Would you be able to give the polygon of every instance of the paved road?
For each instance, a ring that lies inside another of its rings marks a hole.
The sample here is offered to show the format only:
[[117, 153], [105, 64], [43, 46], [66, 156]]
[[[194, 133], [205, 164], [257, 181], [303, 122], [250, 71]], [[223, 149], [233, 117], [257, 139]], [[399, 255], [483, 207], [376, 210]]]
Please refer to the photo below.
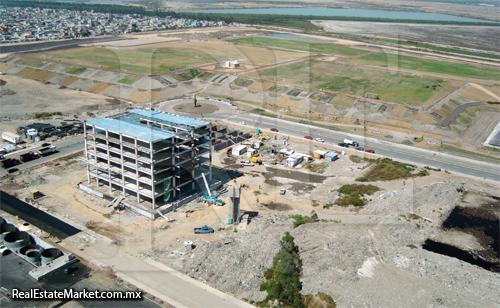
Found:
[[449, 115], [444, 119], [442, 121], [439, 125], [445, 127], [449, 125], [451, 121], [452, 121], [461, 113], [466, 109], [470, 107], [480, 106], [485, 105], [488, 103], [486, 102], [476, 102], [474, 103], [469, 103], [458, 106], [457, 108], [453, 110], [451, 114]]
[[118, 36], [110, 36], [108, 37], [104, 37], [81, 39], [77, 39], [57, 41], [36, 42], [32, 43], [9, 45], [11, 44], [4, 44], [0, 45], [0, 54], [6, 53], [21, 52], [29, 52], [42, 50], [74, 48], [81, 44], [85, 44], [100, 43], [108, 41], [122, 40], [131, 38], [120, 37]]
[[[65, 156], [74, 152], [83, 150], [84, 146], [83, 139], [83, 134], [75, 137], [64, 140], [51, 144], [56, 146], [57, 152], [53, 154], [28, 162], [12, 167], [21, 170], [23, 170], [45, 162], [61, 157]], [[5, 157], [8, 158], [14, 158], [19, 159], [20, 155], [27, 153], [31, 151], [35, 151], [41, 148], [41, 146], [31, 148], [6, 154]], [[6, 175], [8, 170], [0, 169], [0, 177]]]
[[[389, 142], [368, 137], [311, 126], [253, 114], [239, 114], [226, 103], [217, 103], [226, 105], [219, 110], [219, 112], [210, 114], [203, 116], [219, 119], [224, 119], [234, 123], [244, 121], [249, 128], [251, 127], [264, 129], [277, 128], [281, 133], [297, 137], [303, 137], [308, 135], [314, 138], [320, 137], [324, 139], [326, 143], [335, 145], [344, 140], [345, 138], [358, 141], [363, 148], [375, 150], [376, 154], [394, 159], [400, 161], [446, 170], [465, 175], [486, 179], [491, 181], [500, 182], [500, 166], [488, 163], [460, 157], [452, 155]], [[167, 110], [171, 104], [170, 102], [160, 106], [159, 110]], [[188, 116], [197, 117], [192, 115], [182, 114]], [[198, 102], [202, 103], [203, 101], [199, 99]], [[215, 103], [209, 100], [208, 103]]]

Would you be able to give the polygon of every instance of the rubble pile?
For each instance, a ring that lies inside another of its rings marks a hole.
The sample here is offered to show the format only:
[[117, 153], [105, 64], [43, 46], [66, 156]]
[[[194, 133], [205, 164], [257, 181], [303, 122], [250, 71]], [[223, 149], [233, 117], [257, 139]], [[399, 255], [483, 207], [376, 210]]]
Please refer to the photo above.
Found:
[[171, 264], [176, 269], [213, 287], [222, 291], [250, 301], [262, 301], [267, 294], [259, 291], [261, 283], [265, 281], [263, 276], [265, 271], [271, 267], [273, 258], [280, 249], [280, 241], [285, 232], [292, 230], [292, 220], [274, 215], [270, 218], [253, 219], [252, 224], [252, 231], [246, 233], [234, 232], [233, 240], [228, 239], [227, 234], [223, 236], [223, 243], [216, 241], [206, 243], [194, 241], [196, 248], [183, 256], [183, 258]]

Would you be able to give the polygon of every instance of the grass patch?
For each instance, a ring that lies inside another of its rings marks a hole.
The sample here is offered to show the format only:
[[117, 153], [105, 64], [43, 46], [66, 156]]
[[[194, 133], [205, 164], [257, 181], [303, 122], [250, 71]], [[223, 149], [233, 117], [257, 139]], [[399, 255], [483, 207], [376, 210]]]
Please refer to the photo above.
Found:
[[343, 196], [340, 199], [336, 201], [336, 204], [340, 206], [347, 206], [352, 205], [358, 207], [364, 206], [366, 204], [367, 200], [361, 197], [364, 195], [371, 195], [376, 192], [381, 190], [379, 187], [371, 185], [353, 184], [348, 184], [350, 185], [345, 185], [339, 188], [338, 192]]
[[357, 49], [340, 45], [335, 45], [328, 43], [315, 43], [303, 41], [274, 38], [260, 37], [248, 37], [246, 38], [241, 38], [229, 40], [228, 41], [239, 43], [250, 44], [259, 46], [274, 47], [284, 48], [296, 50], [321, 53], [335, 55], [350, 56], [359, 55], [363, 54], [367, 52], [366, 50]]
[[474, 152], [465, 150], [448, 145], [442, 144], [440, 147], [448, 152], [462, 156], [468, 157], [476, 159], [485, 161], [490, 162], [500, 163], [500, 158], [481, 154], [481, 153]]
[[447, 74], [446, 75], [485, 80], [493, 80], [498, 81], [499, 76], [498, 69], [472, 65], [448, 62], [421, 58], [409, 56], [384, 53], [377, 53], [350, 60], [348, 62], [371, 66], [381, 67], [385, 68], [392, 64], [397, 66], [398, 68], [430, 73]]
[[373, 163], [376, 163], [376, 166], [372, 168], [369, 172], [362, 177], [355, 180], [358, 181], [388, 181], [400, 179], [405, 179], [409, 178], [429, 175], [428, 171], [424, 169], [417, 173], [412, 173], [418, 168], [414, 165], [403, 163], [387, 158], [378, 159]]
[[[286, 83], [307, 88], [320, 89], [344, 93], [348, 95], [362, 96], [367, 92], [376, 93], [382, 101], [396, 102], [400, 100], [412, 105], [421, 105], [427, 101], [433, 96], [443, 87], [449, 83], [441, 79], [424, 77], [425, 78], [416, 77], [406, 74], [396, 74], [385, 71], [375, 70], [370, 68], [355, 66], [345, 66], [314, 60], [305, 60], [285, 65], [279, 66], [256, 72], [251, 72], [244, 75], [250, 78], [261, 79], [274, 81], [276, 77], [281, 78], [285, 78]], [[330, 103], [352, 106], [353, 102], [343, 95], [334, 98]]]
[[326, 162], [324, 162], [319, 164], [313, 163], [307, 163], [305, 166], [306, 169], [312, 172], [321, 173], [322, 173], [325, 171], [329, 164]]
[[68, 69], [66, 72], [66, 73], [71, 74], [77, 75], [85, 71], [87, 69], [84, 67], [75, 67]]
[[53, 112], [51, 113], [47, 112], [44, 112], [40, 113], [35, 113], [34, 118], [35, 119], [44, 118], [56, 115], [62, 115], [62, 113], [60, 112]]
[[45, 64], [41, 61], [33, 60], [35, 61], [29, 61], [23, 64], [26, 66], [36, 67], [40, 67], [44, 65]]
[[126, 84], [131, 85], [137, 81], [142, 78], [142, 76], [134, 75], [129, 75], [119, 80], [118, 83]]
[[198, 77], [202, 80], [204, 80], [213, 75], [213, 73], [209, 72], [205, 72]]

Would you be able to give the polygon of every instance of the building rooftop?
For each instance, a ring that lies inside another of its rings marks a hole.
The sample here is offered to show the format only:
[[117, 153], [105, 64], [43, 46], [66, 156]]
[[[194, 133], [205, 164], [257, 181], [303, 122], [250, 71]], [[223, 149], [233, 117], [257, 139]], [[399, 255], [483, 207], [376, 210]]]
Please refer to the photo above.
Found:
[[87, 124], [96, 126], [98, 128], [103, 129], [107, 129], [111, 131], [123, 134], [123, 135], [139, 139], [140, 140], [148, 142], [156, 142], [167, 139], [171, 138], [176, 135], [172, 132], [154, 128], [140, 123], [130, 123], [130, 122], [113, 119], [106, 118], [102, 118], [87, 122]]
[[148, 142], [156, 142], [174, 137], [176, 133], [167, 129], [141, 123], [141, 121], [146, 120], [160, 123], [174, 127], [190, 130], [199, 128], [211, 124], [208, 122], [199, 120], [151, 110], [145, 110], [135, 109], [130, 111], [105, 118], [98, 119], [87, 122], [87, 124], [96, 126], [98, 128], [105, 129]]
[[199, 120], [167, 113], [160, 112], [151, 110], [145, 110], [135, 109], [128, 112], [135, 114], [145, 117], [151, 118], [151, 120], [160, 120], [166, 124], [169, 124], [180, 127], [189, 127], [198, 128], [211, 124], [208, 122]]

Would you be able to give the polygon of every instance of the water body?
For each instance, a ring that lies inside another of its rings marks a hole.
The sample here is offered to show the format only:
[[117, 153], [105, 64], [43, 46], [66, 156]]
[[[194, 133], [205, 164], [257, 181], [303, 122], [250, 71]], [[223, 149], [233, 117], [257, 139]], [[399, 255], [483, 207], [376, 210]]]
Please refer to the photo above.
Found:
[[332, 41], [329, 41], [318, 39], [306, 37], [299, 36], [295, 35], [278, 33], [274, 33], [272, 34], [264, 34], [264, 36], [275, 37], [289, 39], [295, 39], [312, 41], [319, 42], [323, 42], [328, 43]]
[[274, 8], [252, 9], [223, 9], [201, 10], [195, 10], [190, 12], [220, 13], [231, 14], [263, 14], [286, 15], [317, 16], [328, 16], [351, 17], [376, 18], [405, 19], [412, 20], [446, 21], [467, 22], [494, 22], [485, 20], [463, 17], [438, 13], [413, 12], [395, 11], [371, 10], [349, 9], [339, 9], [320, 7], [312, 7], [310, 8]]

